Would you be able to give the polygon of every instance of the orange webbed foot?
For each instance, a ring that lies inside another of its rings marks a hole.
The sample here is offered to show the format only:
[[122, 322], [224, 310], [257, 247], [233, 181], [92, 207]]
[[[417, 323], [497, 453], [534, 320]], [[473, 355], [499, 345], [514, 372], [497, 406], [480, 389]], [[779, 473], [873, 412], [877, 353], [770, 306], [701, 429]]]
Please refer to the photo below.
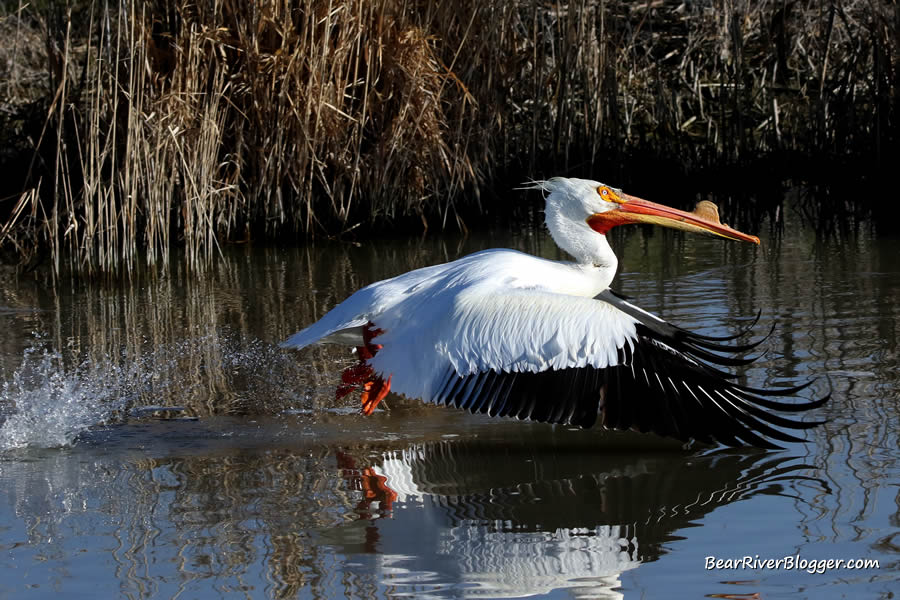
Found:
[[355, 364], [344, 369], [341, 378], [342, 382], [336, 390], [335, 397], [339, 400], [358, 388], [362, 388], [361, 398], [363, 415], [371, 415], [377, 406], [390, 391], [391, 376], [385, 381], [382, 377], [375, 374], [374, 369], [366, 362], [372, 358], [384, 347], [380, 344], [372, 344], [372, 339], [382, 334], [383, 330], [375, 328], [370, 321], [363, 330], [363, 337], [364, 345], [356, 348], [359, 361]]

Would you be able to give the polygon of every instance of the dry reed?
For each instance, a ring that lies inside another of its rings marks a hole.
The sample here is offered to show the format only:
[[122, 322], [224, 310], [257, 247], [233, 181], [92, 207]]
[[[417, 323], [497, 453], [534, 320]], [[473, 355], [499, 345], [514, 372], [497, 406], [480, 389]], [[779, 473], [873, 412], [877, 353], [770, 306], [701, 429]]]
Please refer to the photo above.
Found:
[[[834, 0], [828, 3], [734, 0], [629, 2], [576, 0], [568, 4], [368, 1], [271, 0], [259, 3], [132, 0], [117, 4], [90, 0], [38, 9], [20, 3], [0, 16], [0, 32], [12, 43], [2, 50], [0, 100], [6, 181], [0, 187], [0, 247], [12, 261], [50, 259], [56, 272], [69, 263], [89, 272], [132, 268], [140, 255], [149, 263], [168, 261], [172, 246], [182, 242], [191, 265], [207, 265], [221, 243], [302, 235], [341, 235], [361, 225], [393, 223], [464, 227], [463, 218], [495, 207], [481, 195], [499, 182], [560, 173], [592, 173], [618, 183], [636, 183], [640, 164], [660, 175], [640, 184], [649, 188], [675, 177], [716, 172], [811, 178], [815, 169], [857, 168], [873, 174], [896, 159], [900, 49], [900, 6], [881, 0]], [[714, 184], [693, 180], [689, 193]]]

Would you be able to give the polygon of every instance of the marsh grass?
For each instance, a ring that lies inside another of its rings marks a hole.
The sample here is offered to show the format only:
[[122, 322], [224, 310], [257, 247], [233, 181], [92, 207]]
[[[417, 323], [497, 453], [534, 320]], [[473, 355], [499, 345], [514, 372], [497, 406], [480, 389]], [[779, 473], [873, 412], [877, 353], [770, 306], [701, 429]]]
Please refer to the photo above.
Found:
[[179, 0], [71, 1], [64, 3], [4, 3], [0, 32], [8, 42], [0, 52], [3, 181], [0, 185], [0, 246], [7, 259], [32, 265], [48, 259], [56, 273], [69, 265], [86, 272], [128, 270], [138, 261], [167, 263], [173, 246], [183, 243], [186, 259], [194, 268], [208, 264], [224, 243], [318, 235], [339, 236], [375, 225], [464, 229], [474, 216], [505, 209], [495, 193], [529, 177], [584, 173], [640, 191], [665, 190], [687, 204], [699, 193], [750, 186], [755, 180], [812, 180], [826, 173], [870, 177], [896, 162], [900, 41], [900, 6], [877, 0], [815, 2], [716, 0], [694, 3], [577, 0], [564, 5], [527, 2], [480, 3], [341, 0], [273, 0], [257, 3]]

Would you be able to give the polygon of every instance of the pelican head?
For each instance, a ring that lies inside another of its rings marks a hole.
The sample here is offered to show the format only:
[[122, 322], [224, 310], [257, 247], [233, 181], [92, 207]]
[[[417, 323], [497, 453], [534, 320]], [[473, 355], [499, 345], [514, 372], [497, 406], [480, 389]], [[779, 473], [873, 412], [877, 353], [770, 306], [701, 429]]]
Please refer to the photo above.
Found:
[[546, 192], [546, 223], [555, 243], [582, 262], [609, 264], [609, 251], [604, 235], [615, 226], [636, 223], [648, 223], [671, 228], [712, 235], [732, 240], [759, 243], [759, 238], [738, 231], [720, 222], [716, 205], [707, 201], [700, 202], [693, 212], [686, 212], [625, 194], [622, 190], [593, 180], [555, 177], [549, 180], [536, 182], [534, 186]]

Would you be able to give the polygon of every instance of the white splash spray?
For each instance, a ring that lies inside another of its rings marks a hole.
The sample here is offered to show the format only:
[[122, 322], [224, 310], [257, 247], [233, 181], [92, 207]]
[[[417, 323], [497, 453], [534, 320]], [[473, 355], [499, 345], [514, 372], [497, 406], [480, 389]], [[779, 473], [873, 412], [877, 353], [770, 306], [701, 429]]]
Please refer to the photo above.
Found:
[[32, 348], [25, 351], [22, 363], [0, 389], [0, 406], [7, 416], [0, 426], [0, 451], [26, 447], [57, 447], [71, 445], [77, 436], [90, 427], [103, 424], [125, 405], [132, 389], [138, 379], [136, 371], [129, 373], [111, 364], [98, 369], [89, 362], [73, 367], [67, 367], [59, 353]]
[[[217, 331], [153, 347], [139, 353], [122, 351], [121, 355], [78, 361], [46, 348], [40, 340], [25, 352], [21, 363], [0, 387], [0, 452], [21, 448], [52, 448], [70, 446], [89, 429], [133, 419], [151, 418], [157, 413], [191, 414], [201, 417], [217, 414], [291, 414], [298, 411], [314, 412], [329, 408], [334, 402], [333, 383], [339, 376], [335, 373], [322, 373], [269, 343]], [[346, 365], [342, 363], [334, 366], [339, 369]]]

